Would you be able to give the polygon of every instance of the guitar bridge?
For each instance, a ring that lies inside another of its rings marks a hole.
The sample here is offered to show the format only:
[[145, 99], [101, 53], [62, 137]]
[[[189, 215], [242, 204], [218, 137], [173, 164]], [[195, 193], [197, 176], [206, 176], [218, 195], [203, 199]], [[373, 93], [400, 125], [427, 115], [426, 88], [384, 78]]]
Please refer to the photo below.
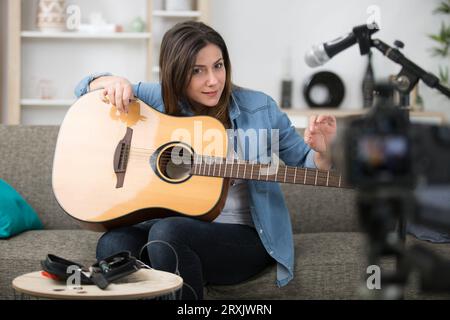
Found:
[[123, 139], [119, 141], [119, 142], [115, 150], [113, 164], [117, 179], [116, 188], [121, 188], [123, 185], [127, 166], [130, 152], [131, 142], [133, 131], [131, 128], [127, 127], [126, 133]]

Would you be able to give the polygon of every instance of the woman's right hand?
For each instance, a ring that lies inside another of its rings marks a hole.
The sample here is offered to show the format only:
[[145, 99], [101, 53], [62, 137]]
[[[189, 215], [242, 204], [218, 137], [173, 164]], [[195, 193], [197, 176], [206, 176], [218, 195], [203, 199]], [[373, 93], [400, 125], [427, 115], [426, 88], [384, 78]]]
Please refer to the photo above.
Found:
[[115, 105], [120, 112], [128, 113], [128, 107], [130, 103], [134, 98], [132, 86], [130, 82], [125, 78], [117, 76], [104, 76], [96, 79], [90, 83], [90, 90], [102, 89], [102, 95], [108, 98], [111, 104]]

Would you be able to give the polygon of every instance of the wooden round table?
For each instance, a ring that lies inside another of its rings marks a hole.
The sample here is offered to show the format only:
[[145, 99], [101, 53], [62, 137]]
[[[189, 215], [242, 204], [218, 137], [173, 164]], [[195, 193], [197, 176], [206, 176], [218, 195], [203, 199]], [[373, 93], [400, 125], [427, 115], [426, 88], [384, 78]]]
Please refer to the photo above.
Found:
[[64, 281], [57, 281], [49, 278], [42, 275], [40, 271], [25, 274], [14, 279], [12, 283], [14, 290], [22, 295], [26, 295], [40, 298], [55, 299], [74, 299], [78, 300], [113, 299], [118, 299], [122, 300], [131, 299], [146, 299], [158, 297], [171, 294], [175, 298], [175, 292], [182, 287], [183, 281], [180, 276], [167, 272], [151, 269], [140, 269], [134, 273], [112, 283], [104, 290], [101, 289], [95, 285], [67, 286]]

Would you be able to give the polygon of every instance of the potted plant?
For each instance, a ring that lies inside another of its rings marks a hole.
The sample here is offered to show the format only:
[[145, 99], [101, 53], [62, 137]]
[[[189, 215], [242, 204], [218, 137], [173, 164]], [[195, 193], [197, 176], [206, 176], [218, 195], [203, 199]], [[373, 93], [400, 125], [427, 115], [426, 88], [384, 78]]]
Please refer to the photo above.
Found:
[[[435, 43], [435, 45], [432, 49], [432, 55], [437, 57], [446, 58], [450, 58], [450, 26], [443, 20], [439, 33], [428, 35]], [[433, 14], [450, 15], [450, 0], [441, 1], [440, 5], [433, 11]], [[439, 74], [441, 82], [445, 84], [450, 84], [449, 79], [449, 70], [448, 66], [439, 66]]]

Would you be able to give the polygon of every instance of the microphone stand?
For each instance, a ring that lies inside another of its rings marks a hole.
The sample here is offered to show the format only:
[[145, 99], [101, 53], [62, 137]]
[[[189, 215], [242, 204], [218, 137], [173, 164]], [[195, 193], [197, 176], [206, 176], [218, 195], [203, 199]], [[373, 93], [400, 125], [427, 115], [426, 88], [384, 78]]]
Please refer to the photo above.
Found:
[[[375, 24], [358, 26], [353, 29], [353, 33], [359, 45], [361, 56], [369, 53], [372, 47], [376, 48], [388, 58], [393, 61], [402, 66], [402, 69], [397, 76], [395, 85], [397, 90], [402, 94], [409, 97], [410, 92], [412, 91], [420, 79], [428, 86], [439, 91], [450, 99], [450, 89], [441, 84], [438, 77], [431, 73], [427, 72], [406, 57], [397, 49], [391, 47], [379, 39], [371, 39], [372, 34], [378, 31], [378, 26]], [[409, 104], [409, 99], [404, 99], [403, 104]]]
[[[372, 40], [367, 38], [366, 33], [360, 33], [359, 37], [363, 40], [360, 43], [361, 50], [367, 50], [368, 47], [374, 47], [380, 51], [384, 55], [391, 60], [402, 66], [400, 73], [395, 78], [394, 85], [400, 96], [400, 106], [405, 112], [405, 116], [409, 121], [409, 115], [408, 108], [410, 105], [410, 93], [421, 79], [425, 84], [431, 88], [436, 89], [450, 99], [450, 89], [441, 84], [438, 77], [433, 74], [426, 71], [404, 56], [399, 49], [391, 47], [379, 39]], [[406, 223], [402, 217], [399, 222], [399, 233], [400, 239], [404, 242], [406, 239]], [[403, 44], [399, 42], [402, 48]]]

